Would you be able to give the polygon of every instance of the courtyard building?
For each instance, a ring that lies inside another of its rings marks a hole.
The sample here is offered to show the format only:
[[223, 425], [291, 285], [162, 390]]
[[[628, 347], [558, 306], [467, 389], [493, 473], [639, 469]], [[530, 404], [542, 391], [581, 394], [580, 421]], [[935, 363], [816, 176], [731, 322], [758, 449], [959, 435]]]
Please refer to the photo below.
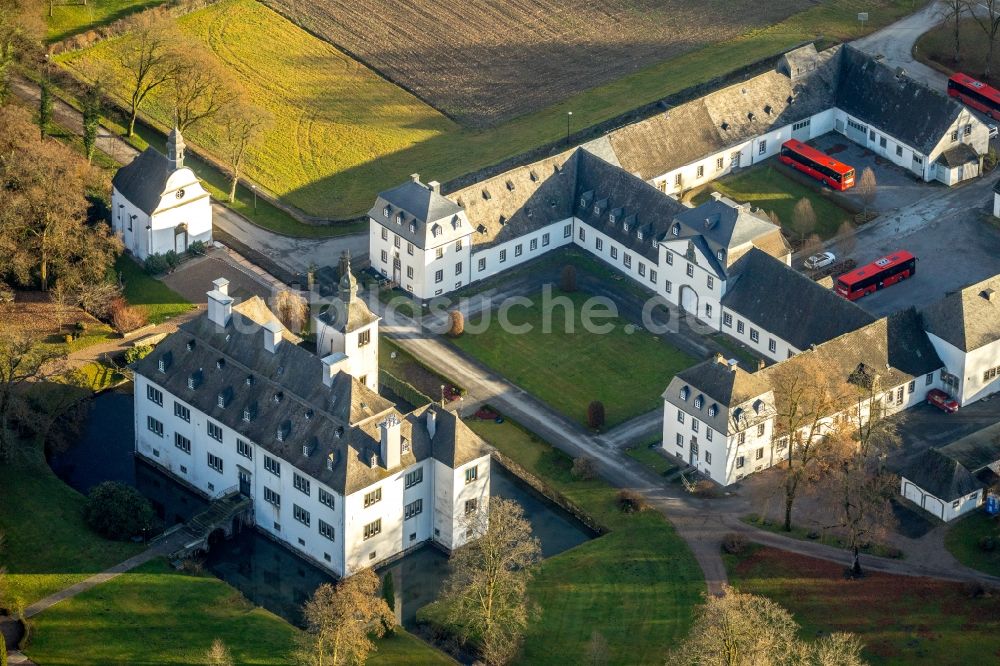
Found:
[[131, 162], [117, 171], [112, 181], [112, 195], [111, 210], [113, 231], [122, 239], [126, 251], [141, 260], [153, 255], [171, 252], [184, 253], [193, 241], [209, 242], [212, 238], [212, 209], [209, 195], [191, 169], [184, 165], [185, 144], [180, 131], [175, 128], [168, 135], [166, 156], [149, 147]]
[[217, 280], [208, 294], [208, 312], [184, 324], [135, 365], [136, 455], [210, 500], [238, 493], [252, 498], [253, 523], [260, 531], [339, 577], [383, 563], [430, 541], [449, 551], [470, 539], [469, 521], [477, 512], [487, 510], [490, 493], [490, 449], [453, 412], [427, 405], [405, 414], [350, 372], [354, 368], [370, 368], [370, 377], [377, 377], [377, 366], [369, 367], [368, 344], [359, 345], [349, 337], [364, 329], [377, 336], [377, 320], [356, 298], [356, 284], [349, 278], [341, 280], [343, 305], [366, 323], [360, 328], [334, 323], [332, 329], [349, 333], [333, 352], [321, 347], [322, 358], [299, 346], [258, 297], [235, 305], [226, 280]]

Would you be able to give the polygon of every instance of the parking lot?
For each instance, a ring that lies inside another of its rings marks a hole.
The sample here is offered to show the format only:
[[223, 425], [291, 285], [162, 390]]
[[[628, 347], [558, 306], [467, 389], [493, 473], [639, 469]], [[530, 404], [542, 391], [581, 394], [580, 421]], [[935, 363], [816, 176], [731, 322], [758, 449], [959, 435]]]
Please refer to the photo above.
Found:
[[1000, 395], [995, 397], [978, 401], [962, 408], [954, 414], [947, 414], [937, 408], [924, 404], [912, 408], [891, 418], [897, 422], [902, 442], [902, 447], [889, 456], [888, 464], [891, 469], [902, 469], [906, 463], [930, 447], [941, 448], [977, 431], [1000, 421]]
[[[849, 165], [856, 170], [855, 182], [858, 183], [865, 168], [871, 167], [876, 178], [877, 187], [875, 200], [871, 208], [882, 213], [894, 212], [928, 197], [942, 194], [948, 190], [942, 183], [926, 183], [918, 179], [915, 174], [900, 167], [851, 141], [841, 134], [832, 132], [815, 139], [811, 143], [837, 160]], [[842, 194], [859, 206], [865, 206], [856, 187]]]

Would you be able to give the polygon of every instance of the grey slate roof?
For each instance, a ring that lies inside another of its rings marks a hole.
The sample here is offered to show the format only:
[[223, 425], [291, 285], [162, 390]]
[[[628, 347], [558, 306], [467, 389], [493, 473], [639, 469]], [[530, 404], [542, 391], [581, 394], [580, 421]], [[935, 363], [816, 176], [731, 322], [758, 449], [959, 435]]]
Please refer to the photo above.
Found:
[[[694, 416], [715, 430], [724, 433], [736, 432], [772, 415], [774, 396], [767, 378], [759, 373], [749, 373], [738, 367], [730, 368], [724, 358], [702, 362], [675, 375], [662, 396], [670, 404]], [[680, 395], [684, 388], [690, 389], [686, 399]], [[701, 407], [697, 407], [698, 397], [702, 398]], [[737, 413], [743, 417], [737, 420]], [[753, 408], [757, 405], [759, 412]]]
[[973, 147], [967, 144], [960, 143], [941, 153], [936, 162], [950, 168], [954, 168], [971, 163], [978, 163], [979, 155]]
[[873, 322], [875, 318], [852, 302], [839, 296], [759, 249], [753, 248], [729, 269], [733, 277], [727, 284], [727, 290], [722, 299], [722, 305], [786, 341], [801, 351], [814, 344], [820, 344]]
[[932, 89], [906, 75], [897, 77], [895, 70], [850, 46], [841, 48], [839, 81], [836, 96], [837, 107], [864, 122], [872, 124], [882, 131], [927, 154], [933, 150], [962, 111], [962, 106], [943, 93]]
[[925, 491], [946, 502], [958, 499], [983, 488], [983, 484], [976, 479], [968, 469], [938, 449], [930, 448], [915, 458], [899, 472], [901, 476], [913, 482]]
[[[136, 364], [134, 370], [209, 416], [340, 493], [349, 494], [389, 476], [392, 470], [369, 465], [369, 456], [380, 449], [378, 424], [392, 413], [402, 421], [402, 436], [411, 441], [411, 451], [401, 457], [403, 467], [441, 453], [441, 461], [455, 467], [488, 453], [488, 446], [462, 423], [439, 410], [437, 433], [432, 442], [423, 419], [416, 418], [428, 408], [403, 416], [390, 403], [344, 372], [337, 374], [328, 388], [322, 381], [323, 366], [320, 359], [303, 348], [285, 341], [272, 353], [265, 350], [263, 328], [236, 311], [229, 325], [222, 329], [203, 315], [185, 324], [159, 344], [154, 352]], [[326, 468], [329, 454], [334, 454], [333, 470]], [[251, 409], [251, 421], [243, 421], [244, 409]], [[220, 394], [228, 401], [223, 408], [218, 404]], [[163, 372], [159, 372], [159, 360], [167, 361]], [[189, 377], [195, 377], [195, 389], [188, 386]], [[278, 441], [277, 430], [283, 429], [283, 439]], [[310, 446], [308, 456], [302, 447]]]
[[1000, 339], [1000, 274], [951, 293], [921, 311], [926, 330], [961, 350], [967, 352], [974, 350]]
[[112, 180], [113, 187], [134, 205], [147, 214], [151, 215], [159, 204], [166, 187], [167, 180], [172, 173], [170, 164], [166, 157], [150, 146], [128, 164], [118, 170]]
[[[461, 207], [453, 201], [419, 181], [415, 173], [409, 181], [389, 190], [379, 193], [376, 203], [369, 212], [369, 216], [416, 246], [422, 248], [437, 247], [469, 232]], [[434, 224], [440, 224], [443, 234], [435, 238], [431, 232]], [[398, 213], [403, 215], [400, 223], [396, 222]], [[388, 207], [388, 218], [384, 215]]]
[[955, 460], [972, 473], [975, 474], [984, 468], [1000, 460], [1000, 422], [972, 433], [942, 448], [941, 452]]

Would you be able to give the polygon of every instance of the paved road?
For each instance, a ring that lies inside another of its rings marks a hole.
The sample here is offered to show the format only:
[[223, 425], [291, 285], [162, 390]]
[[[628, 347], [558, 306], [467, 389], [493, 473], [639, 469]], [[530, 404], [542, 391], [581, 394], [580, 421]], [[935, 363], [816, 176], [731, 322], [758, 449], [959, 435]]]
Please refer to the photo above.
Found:
[[853, 42], [854, 46], [873, 56], [883, 56], [885, 62], [893, 67], [902, 67], [910, 77], [920, 81], [934, 89], [942, 91], [946, 90], [947, 76], [928, 66], [914, 59], [912, 53], [914, 44], [920, 36], [940, 23], [946, 16], [943, 2], [931, 2], [923, 9], [877, 32]]

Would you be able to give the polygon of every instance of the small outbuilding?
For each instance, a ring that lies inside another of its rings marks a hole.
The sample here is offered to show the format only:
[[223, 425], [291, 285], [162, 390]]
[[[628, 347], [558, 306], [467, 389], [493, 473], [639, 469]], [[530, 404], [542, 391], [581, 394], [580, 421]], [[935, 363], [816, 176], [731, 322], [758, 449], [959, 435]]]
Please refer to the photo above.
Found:
[[984, 501], [984, 484], [978, 480], [970, 470], [942, 450], [930, 448], [911, 461], [900, 473], [901, 481], [901, 495], [941, 520], [950, 521], [979, 507]]

